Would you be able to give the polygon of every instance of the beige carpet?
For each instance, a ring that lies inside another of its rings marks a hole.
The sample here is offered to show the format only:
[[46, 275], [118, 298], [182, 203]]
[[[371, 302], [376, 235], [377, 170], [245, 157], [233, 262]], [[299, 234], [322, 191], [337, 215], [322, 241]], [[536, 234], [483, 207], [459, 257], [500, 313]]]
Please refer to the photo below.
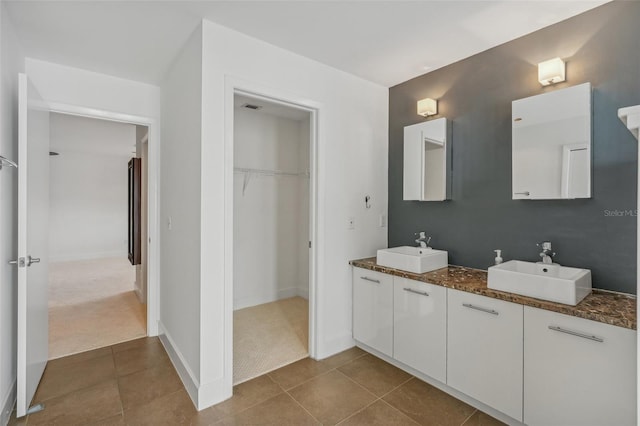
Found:
[[308, 301], [300, 297], [295, 297], [234, 311], [233, 379], [234, 385], [238, 384], [308, 356]]
[[68, 262], [56, 262], [50, 264], [49, 282], [49, 355], [50, 359], [111, 345], [120, 342], [146, 336], [146, 305], [139, 303], [134, 291], [135, 269], [126, 258], [107, 258]]

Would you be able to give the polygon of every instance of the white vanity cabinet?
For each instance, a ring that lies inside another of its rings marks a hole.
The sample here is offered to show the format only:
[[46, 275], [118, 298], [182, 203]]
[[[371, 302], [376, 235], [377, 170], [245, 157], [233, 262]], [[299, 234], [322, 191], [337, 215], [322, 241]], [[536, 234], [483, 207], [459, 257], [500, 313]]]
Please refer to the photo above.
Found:
[[636, 425], [636, 332], [632, 330], [530, 307], [524, 307], [524, 423], [530, 426], [543, 425], [614, 425], [619, 426]]
[[522, 422], [522, 402], [523, 386], [522, 382], [523, 360], [523, 305], [516, 304], [465, 292], [448, 289], [448, 326], [447, 385], [456, 389]]
[[403, 278], [394, 277], [394, 310], [393, 355], [395, 359], [443, 383], [446, 383], [446, 334], [447, 330], [446, 299], [446, 288]]
[[393, 276], [369, 270], [355, 267], [353, 271], [353, 338], [389, 356], [393, 356]]

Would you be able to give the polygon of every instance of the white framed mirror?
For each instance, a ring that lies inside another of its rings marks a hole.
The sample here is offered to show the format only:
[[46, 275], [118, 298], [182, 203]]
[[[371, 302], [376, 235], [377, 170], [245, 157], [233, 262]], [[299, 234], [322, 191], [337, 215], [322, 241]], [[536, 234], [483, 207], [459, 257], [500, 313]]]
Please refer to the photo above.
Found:
[[432, 201], [442, 201], [450, 199], [451, 187], [451, 155], [450, 124], [446, 118], [440, 118], [404, 127], [403, 200]]
[[590, 82], [519, 100], [512, 101], [512, 199], [570, 199], [591, 198], [592, 145], [592, 91]]

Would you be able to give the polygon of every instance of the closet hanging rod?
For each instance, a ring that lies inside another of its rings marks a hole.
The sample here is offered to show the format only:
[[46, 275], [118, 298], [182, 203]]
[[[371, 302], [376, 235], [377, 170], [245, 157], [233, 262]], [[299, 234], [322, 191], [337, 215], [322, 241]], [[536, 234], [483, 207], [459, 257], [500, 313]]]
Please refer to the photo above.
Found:
[[234, 172], [246, 173], [250, 173], [266, 175], [283, 176], [309, 176], [309, 172], [291, 172], [279, 170], [256, 169], [254, 168], [234, 168]]
[[0, 170], [1, 170], [3, 166], [8, 166], [18, 168], [18, 165], [14, 162], [0, 155]]

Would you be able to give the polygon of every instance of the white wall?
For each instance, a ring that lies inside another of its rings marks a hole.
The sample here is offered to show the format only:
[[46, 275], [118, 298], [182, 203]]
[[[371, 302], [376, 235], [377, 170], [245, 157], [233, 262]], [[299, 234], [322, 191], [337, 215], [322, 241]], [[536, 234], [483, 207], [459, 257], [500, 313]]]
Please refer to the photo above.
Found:
[[[229, 117], [233, 107], [233, 84], [259, 91], [266, 95], [282, 96], [305, 103], [319, 106], [318, 121], [318, 195], [320, 206], [317, 223], [319, 238], [314, 244], [318, 259], [317, 314], [318, 332], [315, 343], [315, 357], [323, 358], [354, 345], [351, 335], [351, 285], [349, 260], [375, 254], [375, 250], [387, 245], [387, 230], [378, 226], [379, 214], [387, 211], [387, 150], [388, 90], [382, 87], [218, 25], [203, 21], [202, 137], [201, 274], [201, 341], [200, 407], [210, 405], [232, 395], [232, 333], [233, 241], [225, 224], [233, 222], [233, 149], [233, 131]], [[347, 230], [347, 218], [355, 217], [356, 230]], [[371, 195], [372, 209], [364, 208], [364, 196]]]
[[[196, 405], [198, 401], [193, 389], [200, 383], [201, 300], [200, 249], [201, 213], [200, 209], [201, 187], [201, 103], [202, 53], [201, 31], [200, 26], [190, 38], [161, 83], [162, 101], [162, 144], [161, 177], [162, 194], [160, 207], [161, 259], [161, 305], [160, 314], [161, 332], [170, 342], [170, 356], [174, 350], [178, 359], [178, 370]], [[207, 187], [212, 182], [202, 182]], [[201, 259], [211, 263], [212, 259]]]
[[[235, 172], [234, 180], [234, 310], [298, 295], [301, 290], [303, 295], [308, 296], [308, 277], [301, 278], [299, 268], [302, 260], [308, 264], [308, 250], [305, 245], [308, 240], [308, 233], [300, 222], [302, 213], [308, 203], [308, 191], [302, 192], [309, 183], [307, 176], [268, 176]], [[284, 171], [298, 173], [308, 169], [309, 133], [302, 134], [301, 127], [309, 128], [300, 121], [240, 107], [234, 109], [234, 167]], [[301, 158], [301, 152], [307, 152], [307, 158]], [[249, 179], [245, 188], [245, 177]], [[303, 219], [308, 223], [308, 217]]]
[[140, 116], [158, 118], [160, 114], [160, 93], [158, 87], [151, 85], [54, 63], [39, 60], [32, 58], [26, 58], [26, 72], [44, 99], [49, 103], [54, 105], [58, 103], [84, 107], [100, 110]]
[[[16, 214], [17, 204], [17, 171], [12, 168], [4, 167], [0, 172], [0, 411], [0, 424], [4, 425], [9, 415], [6, 411], [11, 409], [15, 401], [16, 357], [16, 312], [15, 308], [17, 295], [16, 287], [17, 279], [17, 272], [14, 267], [8, 265], [7, 261], [15, 258], [17, 254]], [[20, 46], [6, 12], [4, 3], [0, 3], [0, 155], [17, 162], [17, 95], [18, 73], [24, 71], [24, 59]]]
[[128, 190], [127, 165], [136, 144], [135, 125], [98, 120], [51, 113], [50, 128], [50, 148], [61, 155], [50, 157], [50, 261], [64, 261], [110, 257], [127, 257], [127, 238]]

